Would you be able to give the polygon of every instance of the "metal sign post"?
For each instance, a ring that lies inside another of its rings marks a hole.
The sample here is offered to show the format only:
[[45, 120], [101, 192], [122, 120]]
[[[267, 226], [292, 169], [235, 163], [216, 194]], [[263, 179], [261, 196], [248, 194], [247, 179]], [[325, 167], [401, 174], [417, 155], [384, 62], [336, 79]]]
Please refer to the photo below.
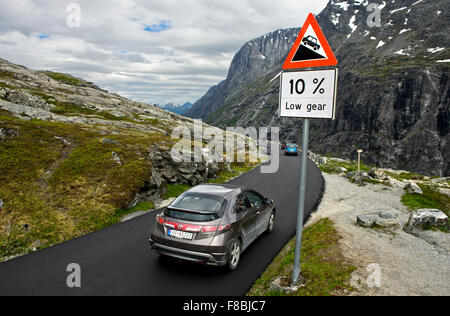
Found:
[[307, 170], [306, 166], [307, 162], [307, 158], [309, 137], [309, 119], [305, 118], [303, 121], [302, 149], [302, 158], [300, 176], [300, 183], [299, 198], [298, 207], [297, 226], [295, 254], [294, 267], [292, 281], [292, 285], [297, 285], [299, 280], [300, 272], [300, 262], [301, 252], [302, 238], [304, 215], [305, 194], [306, 188], [306, 178]]
[[338, 73], [337, 69], [329, 69], [325, 70], [316, 70], [287, 72], [283, 72], [280, 77], [280, 95], [279, 116], [284, 117], [299, 117], [303, 118], [302, 150], [302, 159], [300, 171], [300, 185], [298, 199], [298, 207], [295, 258], [292, 280], [292, 285], [296, 287], [300, 278], [301, 262], [300, 264], [305, 203], [305, 199], [307, 168], [307, 159], [309, 139], [309, 119], [314, 118], [318, 119], [323, 118], [334, 119], [335, 114], [336, 92], [337, 77]]
[[[302, 153], [302, 159], [300, 173], [300, 186], [298, 198], [298, 208], [295, 256], [292, 285], [296, 287], [300, 278], [301, 266], [300, 262], [305, 203], [308, 146], [309, 138], [309, 118], [324, 119], [334, 119], [335, 112], [338, 69], [329, 69], [302, 71], [292, 71], [282, 72], [280, 78], [280, 96], [278, 113], [280, 117], [298, 117], [303, 118]], [[307, 19], [300, 32], [283, 65], [283, 70], [314, 67], [334, 66], [338, 63], [328, 43], [313, 14], [309, 14]]]
[[299, 117], [303, 118], [302, 150], [302, 158], [300, 172], [300, 185], [298, 199], [298, 209], [294, 268], [292, 279], [292, 285], [296, 286], [300, 280], [301, 260], [301, 251], [303, 227], [305, 203], [306, 180], [307, 174], [307, 159], [309, 139], [309, 118], [324, 119], [333, 119], [335, 115], [336, 91], [337, 77], [338, 73], [337, 69], [328, 69], [326, 70], [316, 70], [287, 72], [283, 72], [280, 77], [280, 97], [279, 116], [284, 117]]

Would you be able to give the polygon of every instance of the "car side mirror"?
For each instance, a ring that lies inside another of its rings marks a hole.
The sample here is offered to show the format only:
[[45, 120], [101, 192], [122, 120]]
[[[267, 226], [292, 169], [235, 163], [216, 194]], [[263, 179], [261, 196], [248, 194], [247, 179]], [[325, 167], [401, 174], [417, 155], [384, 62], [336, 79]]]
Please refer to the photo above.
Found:
[[268, 198], [265, 199], [265, 204], [273, 204], [273, 200]]

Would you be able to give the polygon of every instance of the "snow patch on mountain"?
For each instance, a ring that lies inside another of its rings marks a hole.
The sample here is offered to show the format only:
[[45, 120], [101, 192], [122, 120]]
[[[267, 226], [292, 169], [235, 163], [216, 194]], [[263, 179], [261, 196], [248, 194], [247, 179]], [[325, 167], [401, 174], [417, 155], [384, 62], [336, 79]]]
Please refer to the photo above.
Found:
[[431, 48], [427, 49], [427, 53], [428, 52], [433, 54], [443, 50], [445, 50], [445, 48], [441, 47], [437, 47], [435, 48]]
[[385, 45], [385, 42], [381, 40], [378, 44], [376, 48], [377, 49]]
[[348, 9], [350, 6], [350, 4], [346, 2], [339, 2], [335, 3], [331, 3], [334, 5], [339, 7], [345, 11], [348, 11]]
[[403, 7], [401, 8], [395, 9], [391, 11], [390, 10], [390, 14], [396, 13], [397, 12], [402, 11], [407, 9], [407, 7]]

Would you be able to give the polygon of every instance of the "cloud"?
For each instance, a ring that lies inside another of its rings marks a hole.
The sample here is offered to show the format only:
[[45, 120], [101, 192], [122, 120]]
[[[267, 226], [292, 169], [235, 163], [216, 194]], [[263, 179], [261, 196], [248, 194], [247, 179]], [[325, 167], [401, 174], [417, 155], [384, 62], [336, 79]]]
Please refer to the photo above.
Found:
[[69, 73], [89, 80], [112, 92], [116, 92], [135, 100], [154, 103], [159, 103], [195, 101], [205, 93], [207, 89], [225, 78], [232, 58], [242, 45], [254, 38], [281, 28], [300, 27], [310, 11], [317, 13], [326, 5], [327, 0], [310, 0], [306, 1], [290, 0], [249, 0], [235, 1], [213, 0], [204, 1], [198, 0], [187, 1], [171, 0], [160, 1], [116, 0], [77, 0], [80, 8], [80, 27], [69, 27], [67, 21], [72, 11], [67, 10], [70, 1], [32, 0], [0, 1], [0, 57], [34, 69], [45, 69]]

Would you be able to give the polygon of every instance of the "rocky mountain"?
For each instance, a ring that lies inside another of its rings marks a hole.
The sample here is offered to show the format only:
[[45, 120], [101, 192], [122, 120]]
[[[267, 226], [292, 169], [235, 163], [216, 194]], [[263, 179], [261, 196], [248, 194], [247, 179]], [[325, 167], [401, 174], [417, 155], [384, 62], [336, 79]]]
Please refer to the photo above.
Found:
[[[404, 169], [430, 175], [450, 175], [450, 151], [448, 146], [450, 123], [449, 85], [448, 74], [450, 58], [450, 38], [447, 31], [450, 3], [444, 0], [375, 0], [369, 2], [379, 4], [381, 25], [371, 27], [369, 21], [374, 21], [368, 1], [331, 0], [320, 14], [316, 17], [338, 60], [339, 73], [336, 116], [336, 120], [312, 120], [310, 131], [310, 148], [315, 152], [354, 159], [356, 150], [360, 148], [364, 150], [363, 158], [366, 163], [399, 169]], [[298, 34], [299, 29], [286, 29], [276, 31], [246, 43], [234, 57], [226, 79], [210, 89], [186, 114], [191, 117], [204, 119], [209, 123], [219, 127], [234, 126], [280, 126], [282, 140], [292, 140], [300, 139], [302, 119], [277, 118], [279, 80], [273, 80], [280, 72], [287, 54]]]
[[180, 115], [184, 115], [192, 106], [193, 104], [189, 102], [185, 102], [187, 103], [181, 104], [169, 103], [165, 105], [161, 106], [158, 106], [164, 110], [172, 112]]
[[[172, 159], [171, 150], [177, 140], [170, 136], [176, 127], [183, 127], [193, 134], [193, 120], [144, 103], [135, 102], [101, 89], [92, 83], [66, 74], [44, 71], [35, 71], [0, 59], [0, 261], [5, 258], [38, 249], [100, 229], [120, 221], [120, 217], [136, 209], [147, 210], [157, 205], [169, 187], [193, 185], [213, 180], [220, 173], [234, 174], [235, 169], [251, 167], [245, 163], [224, 163], [211, 161], [207, 137], [196, 150], [201, 151], [205, 159], [201, 162], [178, 162]], [[239, 139], [237, 150], [242, 151], [252, 141], [240, 135], [232, 134]], [[192, 140], [186, 139], [187, 147], [191, 148]], [[212, 127], [215, 133], [222, 133], [218, 128]]]

